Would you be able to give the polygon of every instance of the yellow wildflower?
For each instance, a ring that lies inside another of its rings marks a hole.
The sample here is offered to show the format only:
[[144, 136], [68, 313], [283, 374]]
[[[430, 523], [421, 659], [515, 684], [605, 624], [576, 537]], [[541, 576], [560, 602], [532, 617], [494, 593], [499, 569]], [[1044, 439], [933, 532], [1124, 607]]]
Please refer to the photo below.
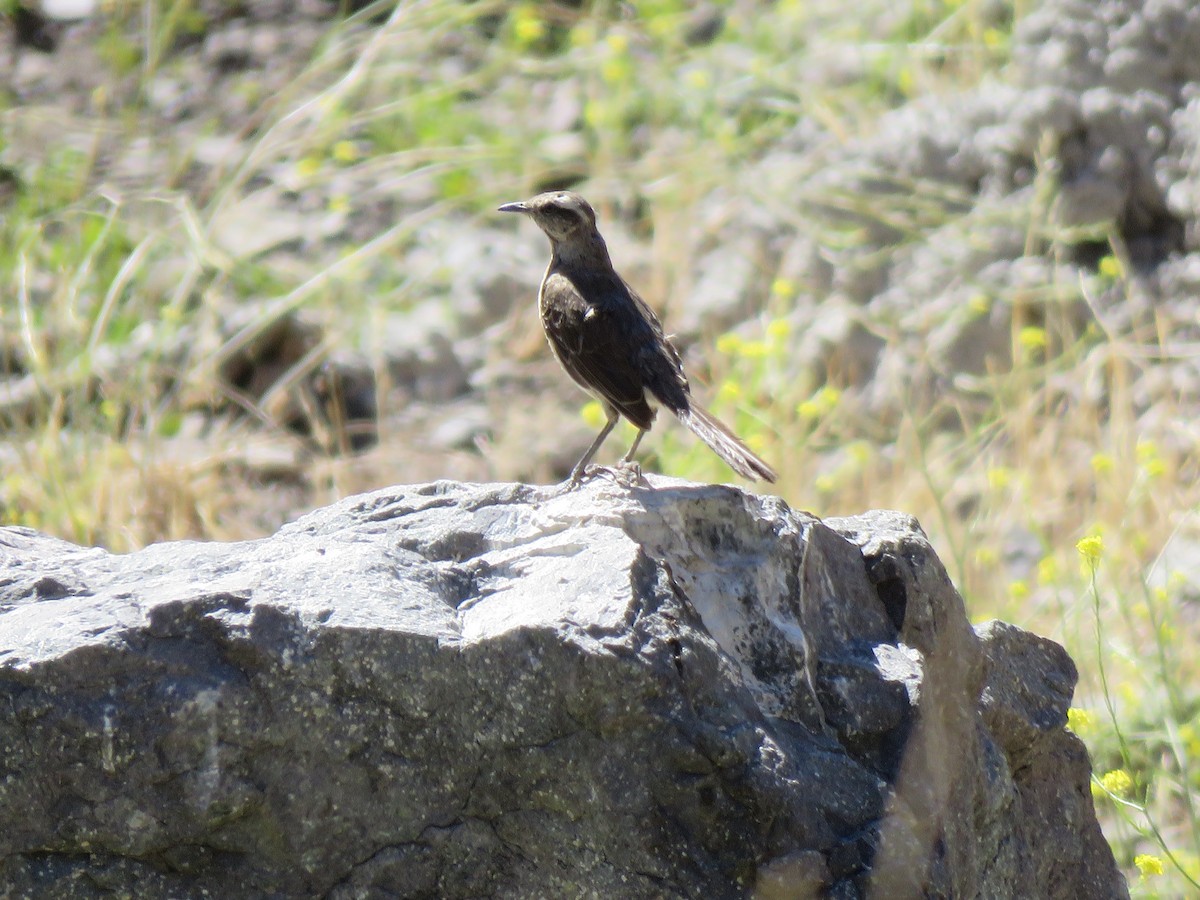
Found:
[[1104, 548], [1102, 536], [1095, 534], [1083, 538], [1076, 543], [1076, 548], [1079, 552], [1091, 566], [1097, 565], [1103, 554]]
[[1157, 856], [1146, 854], [1140, 854], [1135, 857], [1134, 864], [1140, 871], [1142, 879], [1151, 876], [1162, 875], [1164, 870], [1162, 860]]
[[1115, 796], [1120, 797], [1127, 795], [1133, 788], [1133, 780], [1127, 772], [1121, 769], [1117, 769], [1104, 773], [1099, 779], [1100, 785], [1109, 793]]

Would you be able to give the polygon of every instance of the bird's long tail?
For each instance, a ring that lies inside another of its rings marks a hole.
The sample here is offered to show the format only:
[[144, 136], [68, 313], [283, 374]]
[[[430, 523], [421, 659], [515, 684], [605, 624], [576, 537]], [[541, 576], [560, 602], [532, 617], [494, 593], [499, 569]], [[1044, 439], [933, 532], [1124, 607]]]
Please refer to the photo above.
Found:
[[680, 421], [739, 474], [751, 480], [761, 479], [773, 483], [777, 478], [776, 472], [753, 452], [726, 426], [693, 401], [689, 406], [675, 413]]

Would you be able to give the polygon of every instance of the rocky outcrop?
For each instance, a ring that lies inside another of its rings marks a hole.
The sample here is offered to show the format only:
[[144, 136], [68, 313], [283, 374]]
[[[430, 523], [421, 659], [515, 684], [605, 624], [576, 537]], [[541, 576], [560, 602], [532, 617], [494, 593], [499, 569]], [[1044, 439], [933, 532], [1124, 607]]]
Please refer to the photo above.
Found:
[[1085, 748], [1063, 727], [1076, 671], [1059, 646], [999, 622], [971, 630], [961, 600], [914, 519], [890, 511], [822, 522], [769, 497], [663, 479], [633, 487], [600, 476], [572, 494], [518, 485], [433, 484], [378, 490], [314, 512], [266, 539], [238, 544], [172, 543], [118, 556], [15, 528], [0, 529], [0, 878], [11, 896], [205, 896], [456, 897], [476, 896], [765, 897], [1123, 897], [1127, 891], [1093, 815]]

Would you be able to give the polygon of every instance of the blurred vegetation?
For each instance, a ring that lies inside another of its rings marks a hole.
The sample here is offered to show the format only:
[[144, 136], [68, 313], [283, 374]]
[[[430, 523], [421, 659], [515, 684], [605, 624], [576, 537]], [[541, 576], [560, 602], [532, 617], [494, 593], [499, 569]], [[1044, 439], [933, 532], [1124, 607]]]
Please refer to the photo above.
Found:
[[[910, 101], [962, 90], [1002, 70], [1026, 3], [926, 0], [852, 5], [781, 0], [775, 3], [598, 2], [585, 6], [440, 0], [365, 7], [338, 20], [282, 91], [265, 92], [253, 71], [227, 81], [229, 96], [250, 112], [234, 123], [225, 106], [197, 109], [186, 141], [155, 120], [150, 91], [156, 78], [183, 68], [183, 49], [210, 27], [211, 6], [175, 0], [107, 6], [96, 50], [107, 74], [75, 113], [22, 108], [0, 89], [0, 350], [0, 518], [81, 542], [125, 550], [160, 539], [244, 537], [270, 526], [244, 512], [280, 487], [247, 472], [246, 449], [271, 431], [268, 402], [251, 403], [218, 377], [222, 364], [287, 310], [304, 310], [326, 326], [328, 345], [354, 347], [386, 370], [378, 335], [382, 312], [410, 307], [431, 292], [398, 262], [425, 226], [448, 216], [484, 216], [499, 202], [561, 184], [633, 185], [642, 200], [630, 227], [653, 240], [664, 297], [694, 262], [690, 243], [670, 240], [669, 228], [715, 190], [744, 188], [736, 173], [809, 120], [847, 141], [872, 133], [883, 113]], [[1126, 283], [1120, 243], [1099, 235], [1110, 247], [1091, 283], [1068, 269], [1040, 295], [978, 296], [962, 315], [985, 315], [999, 302], [1011, 310], [1011, 366], [973, 379], [968, 395], [914, 396], [889, 422], [867, 412], [844, 371], [797, 379], [789, 360], [798, 339], [788, 313], [814, 286], [766, 271], [761, 316], [730, 334], [710, 334], [698, 392], [781, 472], [780, 495], [822, 516], [890, 506], [918, 515], [977, 620], [1000, 617], [1064, 643], [1082, 671], [1070, 724], [1093, 754], [1097, 808], [1136, 897], [1179, 897], [1200, 889], [1200, 831], [1194, 799], [1200, 784], [1200, 674], [1194, 597], [1163, 549], [1194, 520], [1198, 448], [1175, 434], [1138, 428], [1138, 377], [1161, 360], [1151, 349], [1056, 312]], [[364, 242], [312, 242], [302, 254], [238, 253], [215, 238], [223, 220], [265, 182], [284, 185], [297, 202], [317, 197], [331, 217], [379, 217], [384, 224]], [[953, 204], [897, 191], [871, 198], [870, 214], [913, 242], [935, 240], [938, 228], [986, 229]], [[700, 480], [728, 480], [719, 461], [677, 427], [656, 429], [645, 466]], [[1034, 252], [1059, 260], [1079, 237], [1057, 233], [1041, 198], [1022, 215]], [[335, 469], [316, 459], [298, 475], [304, 502], [326, 501], [344, 490]], [[546, 109], [564, 81], [578, 86], [582, 113], [566, 145]], [[106, 168], [113, 148], [145, 141], [157, 168], [123, 176]], [[236, 151], [216, 165], [194, 167], [193, 141], [237, 129]], [[853, 57], [852, 78], [806, 79], [809, 54], [818, 50]], [[839, 252], [867, 246], [865, 228], [816, 222], [823, 244]], [[1163, 422], [1190, 417], [1164, 380], [1153, 400]], [[422, 198], [421, 211], [388, 217], [390, 195], [410, 191]], [[1065, 380], [1105, 385], [1101, 400], [1051, 389]], [[223, 310], [252, 310], [233, 337], [220, 328]], [[893, 323], [877, 322], [876, 335], [888, 341]], [[253, 416], [214, 415], [231, 406]]]

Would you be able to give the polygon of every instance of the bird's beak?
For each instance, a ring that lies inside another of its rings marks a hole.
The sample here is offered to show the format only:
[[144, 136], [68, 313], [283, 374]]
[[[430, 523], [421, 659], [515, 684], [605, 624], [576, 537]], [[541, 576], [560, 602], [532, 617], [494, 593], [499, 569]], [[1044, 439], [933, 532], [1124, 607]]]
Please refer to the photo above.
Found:
[[519, 201], [517, 202], [510, 202], [498, 207], [498, 211], [502, 212], [519, 213], [529, 213], [529, 208], [526, 202]]

